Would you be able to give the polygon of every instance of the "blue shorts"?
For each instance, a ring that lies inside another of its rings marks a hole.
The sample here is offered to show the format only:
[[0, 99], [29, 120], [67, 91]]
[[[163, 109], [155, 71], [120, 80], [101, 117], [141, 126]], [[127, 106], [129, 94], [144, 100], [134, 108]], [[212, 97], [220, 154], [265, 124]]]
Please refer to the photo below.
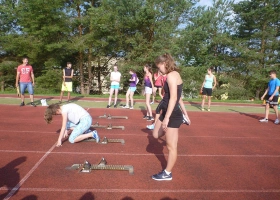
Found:
[[111, 89], [119, 89], [121, 87], [118, 85], [111, 85]]
[[20, 82], [20, 91], [23, 96], [27, 87], [28, 91], [28, 92], [31, 96], [32, 95], [34, 94], [33, 87], [33, 86], [31, 82]]
[[129, 89], [131, 92], [135, 92], [136, 91], [136, 87], [129, 87], [128, 91]]
[[75, 138], [76, 138], [80, 135], [84, 134], [90, 127], [92, 124], [92, 117], [89, 115], [86, 116], [80, 119], [80, 122], [78, 124], [74, 124], [74, 123], [68, 121], [66, 127], [67, 125], [67, 129], [72, 128], [74, 128], [68, 139], [70, 143], [74, 143]]

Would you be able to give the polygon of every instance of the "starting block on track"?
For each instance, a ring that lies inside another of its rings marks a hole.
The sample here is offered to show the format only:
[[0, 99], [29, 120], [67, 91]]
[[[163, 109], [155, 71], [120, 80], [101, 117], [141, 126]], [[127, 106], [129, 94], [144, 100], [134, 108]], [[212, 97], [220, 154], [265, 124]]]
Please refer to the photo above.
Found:
[[[107, 137], [103, 137], [105, 138], [97, 144], [101, 144], [116, 143], [121, 143], [123, 145], [125, 144], [125, 140], [123, 139], [108, 139]], [[93, 138], [89, 138], [91, 139], [86, 139], [82, 141], [84, 142], [95, 142], [97, 141]]]
[[112, 126], [112, 124], [107, 125], [109, 126], [101, 125], [97, 122], [94, 124], [90, 126], [93, 128], [103, 128], [111, 130], [112, 129], [120, 129], [124, 130], [126, 128], [123, 126]]
[[106, 112], [104, 115], [98, 117], [101, 118], [114, 119], [128, 119], [128, 117], [126, 116], [111, 116], [109, 113], [107, 116]]
[[86, 161], [82, 164], [74, 164], [70, 167], [66, 167], [66, 169], [71, 170], [78, 170], [78, 172], [83, 173], [89, 173], [93, 170], [110, 170], [125, 171], [129, 171], [129, 174], [133, 175], [134, 173], [134, 169], [132, 165], [107, 165], [107, 160], [106, 162], [105, 158], [102, 158], [99, 164], [93, 165]]

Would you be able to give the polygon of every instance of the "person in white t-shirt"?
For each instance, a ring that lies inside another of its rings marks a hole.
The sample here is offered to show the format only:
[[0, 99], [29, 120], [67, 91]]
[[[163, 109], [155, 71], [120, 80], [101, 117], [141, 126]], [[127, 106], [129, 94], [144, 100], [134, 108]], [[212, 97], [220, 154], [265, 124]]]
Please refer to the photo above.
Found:
[[111, 84], [109, 100], [107, 107], [108, 108], [112, 107], [111, 106], [111, 102], [112, 96], [115, 90], [114, 108], [118, 107], [116, 106], [117, 100], [118, 91], [120, 86], [120, 82], [121, 74], [118, 70], [118, 66], [116, 64], [113, 68], [114, 70], [115, 71], [111, 72], [110, 78]]
[[[53, 115], [62, 115], [62, 124], [60, 132], [57, 143], [57, 147], [62, 146], [62, 138], [65, 138], [69, 136], [69, 142], [72, 143], [76, 143], [88, 138], [92, 138], [93, 137], [96, 141], [98, 144], [99, 140], [99, 136], [96, 130], [93, 131], [89, 129], [92, 124], [92, 118], [88, 112], [80, 106], [76, 104], [72, 103], [64, 105], [54, 104], [53, 104], [47, 107], [44, 118], [45, 118], [45, 120], [48, 124], [52, 122]], [[71, 131], [70, 136], [69, 134]]]

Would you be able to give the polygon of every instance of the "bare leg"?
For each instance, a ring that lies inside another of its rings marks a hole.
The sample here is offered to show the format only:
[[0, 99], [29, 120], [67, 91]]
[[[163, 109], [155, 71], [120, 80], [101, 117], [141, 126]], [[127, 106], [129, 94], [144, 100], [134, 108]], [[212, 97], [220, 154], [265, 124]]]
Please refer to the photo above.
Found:
[[30, 95], [30, 98], [31, 102], [34, 102], [34, 95]]
[[165, 132], [163, 131], [162, 127], [162, 123], [159, 119], [158, 121], [157, 119], [154, 130], [153, 131], [153, 137], [157, 139], [163, 136]]
[[265, 118], [268, 119], [270, 106], [269, 103], [267, 103], [265, 109]]
[[134, 105], [134, 101], [133, 98], [134, 92], [131, 91], [130, 94], [131, 107], [135, 106]]
[[208, 109], [210, 109], [211, 103], [211, 96], [208, 96]]
[[166, 171], [171, 172], [174, 165], [175, 165], [177, 158], [177, 152], [178, 134], [178, 128], [167, 128], [166, 134], [166, 141], [168, 152], [169, 150], [168, 157]]
[[25, 98], [24, 94], [21, 94], [21, 99], [23, 103], [25, 99]]
[[114, 104], [115, 106], [117, 102], [118, 90], [118, 89], [115, 89], [115, 97]]
[[129, 106], [129, 101], [130, 89], [128, 89], [126, 95], [126, 106], [130, 107]]
[[68, 102], [70, 100], [70, 96], [71, 94], [72, 93], [68, 92], [68, 97], [67, 95]]
[[156, 93], [157, 89], [157, 87], [153, 87], [155, 88], [152, 95], [152, 102], [155, 102]]
[[201, 107], [203, 110], [204, 106], [206, 95], [203, 95]]
[[91, 138], [92, 136], [92, 132], [86, 134], [82, 134], [75, 138], [74, 141], [76, 143], [88, 138]]
[[111, 88], [110, 91], [109, 99], [108, 103], [109, 107], [111, 103], [112, 94], [113, 96], [114, 89]]
[[146, 94], [146, 100], [147, 112], [147, 116], [151, 116], [152, 118], [152, 113], [150, 103], [150, 98], [151, 94]]
[[278, 106], [276, 105], [277, 106], [273, 106], [275, 112], [276, 118], [277, 120], [278, 118]]
[[63, 96], [64, 92], [65, 91], [61, 91], [60, 97], [60, 101], [62, 101]]

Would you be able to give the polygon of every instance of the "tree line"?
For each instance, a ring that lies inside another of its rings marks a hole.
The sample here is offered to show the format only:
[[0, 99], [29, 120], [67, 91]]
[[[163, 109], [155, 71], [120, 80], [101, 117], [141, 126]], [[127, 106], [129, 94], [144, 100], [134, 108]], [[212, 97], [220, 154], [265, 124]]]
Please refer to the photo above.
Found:
[[[280, 0], [267, 0], [241, 1], [235, 4], [233, 0], [214, 0], [212, 7], [197, 6], [197, 0], [171, 0], [167, 1], [155, 0], [55, 0], [0, 0], [0, 76], [1, 90], [13, 88], [15, 80], [15, 67], [20, 64], [22, 56], [27, 56], [33, 66], [38, 90], [46, 91], [60, 91], [61, 69], [65, 67], [66, 62], [72, 62], [75, 70], [75, 85], [79, 86], [82, 94], [90, 94], [91, 91], [102, 92], [102, 88], [111, 70], [108, 65], [112, 60], [116, 61], [123, 76], [122, 80], [124, 87], [126, 83], [125, 78], [129, 68], [135, 69], [139, 77], [143, 77], [143, 65], [147, 63], [153, 63], [155, 57], [166, 52], [170, 53], [176, 60], [184, 80], [184, 97], [196, 98], [207, 68], [213, 65], [218, 82], [218, 86], [213, 96], [219, 99], [223, 96], [233, 99], [242, 99], [259, 98], [268, 81], [268, 71], [272, 69], [279, 71], [280, 57]], [[98, 84], [93, 84], [94, 79]]]

